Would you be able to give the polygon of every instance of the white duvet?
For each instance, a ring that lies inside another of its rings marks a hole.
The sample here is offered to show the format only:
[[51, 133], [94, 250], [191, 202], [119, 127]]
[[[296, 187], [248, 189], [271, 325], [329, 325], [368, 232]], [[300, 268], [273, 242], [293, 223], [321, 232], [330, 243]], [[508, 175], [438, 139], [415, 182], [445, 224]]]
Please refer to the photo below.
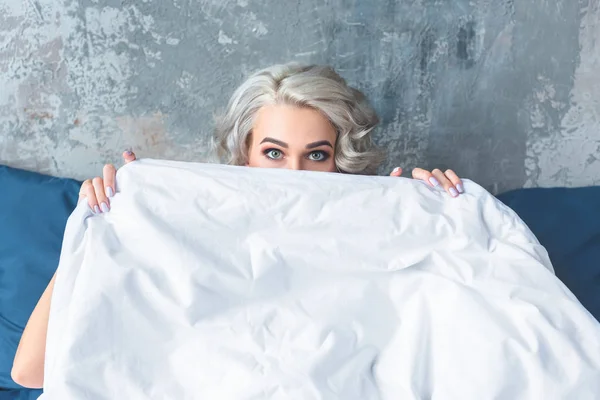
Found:
[[371, 177], [146, 160], [138, 161], [120, 169], [117, 176], [118, 188], [109, 213], [94, 216], [82, 202], [68, 221], [51, 309], [46, 358], [44, 400], [135, 399], [501, 399], [600, 399], [600, 326], [553, 273], [546, 251], [514, 213], [473, 182], [466, 182], [466, 194], [455, 199], [418, 181], [388, 177]]

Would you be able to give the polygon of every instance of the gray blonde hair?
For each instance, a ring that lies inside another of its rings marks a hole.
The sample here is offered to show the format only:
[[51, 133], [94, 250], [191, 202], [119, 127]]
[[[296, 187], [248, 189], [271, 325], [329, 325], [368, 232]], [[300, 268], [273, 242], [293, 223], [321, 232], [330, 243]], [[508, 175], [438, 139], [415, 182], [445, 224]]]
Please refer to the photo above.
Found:
[[264, 106], [274, 104], [284, 104], [311, 108], [321, 112], [330, 122], [337, 131], [335, 162], [338, 171], [353, 174], [374, 174], [385, 157], [382, 151], [373, 143], [371, 134], [379, 121], [377, 114], [360, 91], [347, 85], [344, 79], [329, 66], [290, 64], [272, 66], [256, 73], [246, 80], [232, 95], [225, 113], [218, 117], [213, 144], [221, 161], [233, 165], [245, 165], [248, 161], [248, 145], [256, 113]]

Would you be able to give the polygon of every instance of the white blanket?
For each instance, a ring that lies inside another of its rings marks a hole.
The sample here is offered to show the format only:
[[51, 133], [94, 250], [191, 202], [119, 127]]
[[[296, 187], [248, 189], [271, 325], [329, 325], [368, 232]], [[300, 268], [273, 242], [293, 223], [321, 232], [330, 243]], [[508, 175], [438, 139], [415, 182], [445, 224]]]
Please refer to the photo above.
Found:
[[68, 221], [51, 309], [46, 358], [44, 400], [125, 399], [452, 399], [463, 400], [508, 399], [600, 399], [600, 326], [553, 273], [546, 251], [517, 215], [473, 182], [465, 182], [466, 193], [456, 199], [419, 181], [390, 177], [362, 177], [336, 174], [143, 160], [122, 167], [117, 176], [118, 188], [109, 213], [94, 216], [82, 202]]

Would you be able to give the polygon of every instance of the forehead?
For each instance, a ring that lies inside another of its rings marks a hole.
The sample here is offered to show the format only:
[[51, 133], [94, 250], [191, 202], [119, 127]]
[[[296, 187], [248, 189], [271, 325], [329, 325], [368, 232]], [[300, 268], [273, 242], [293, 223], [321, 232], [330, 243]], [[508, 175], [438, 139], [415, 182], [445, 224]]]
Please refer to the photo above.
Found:
[[287, 105], [270, 105], [261, 108], [257, 113], [254, 123], [253, 130], [253, 135], [255, 139], [255, 143], [259, 143], [264, 137], [269, 137], [281, 140], [291, 144], [296, 143], [306, 143], [321, 140], [328, 140], [334, 143], [336, 136], [336, 132], [334, 127], [327, 118], [318, 111], [307, 107], [299, 107]]

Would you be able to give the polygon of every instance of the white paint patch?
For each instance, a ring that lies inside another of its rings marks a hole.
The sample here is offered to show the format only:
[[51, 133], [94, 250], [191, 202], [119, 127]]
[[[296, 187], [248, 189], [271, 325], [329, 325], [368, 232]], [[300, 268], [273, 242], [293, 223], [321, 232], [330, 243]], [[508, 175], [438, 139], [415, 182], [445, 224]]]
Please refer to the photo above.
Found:
[[252, 29], [253, 33], [255, 33], [257, 37], [263, 36], [267, 34], [268, 32], [268, 30], [262, 21], [257, 21], [256, 26]]
[[[571, 92], [571, 104], [559, 127], [553, 128], [549, 123], [538, 105], [532, 108], [531, 121], [534, 132], [528, 136], [525, 166], [527, 174], [526, 187], [581, 186], [600, 184], [600, 82], [597, 75], [600, 70], [600, 52], [598, 52], [597, 41], [600, 36], [600, 26], [597, 22], [600, 18], [600, 8], [589, 7], [582, 21], [579, 40], [581, 48], [580, 63], [575, 73], [574, 87]], [[546, 103], [556, 110], [562, 105], [555, 100], [555, 87], [549, 83], [544, 83], [543, 89], [534, 93], [535, 100], [540, 103]], [[535, 133], [536, 128], [547, 134]], [[543, 76], [538, 79], [544, 81]]]
[[295, 57], [303, 58], [304, 57], [313, 56], [317, 54], [317, 51], [315, 50], [313, 51], [312, 51], [296, 53], [294, 56]]
[[396, 32], [382, 32], [382, 34], [381, 41], [384, 43], [391, 43], [397, 40], [398, 36]]
[[7, 17], [10, 16], [24, 16], [28, 9], [27, 5], [25, 1], [5, 1], [0, 3], [0, 15]]
[[264, 36], [268, 33], [268, 29], [262, 21], [258, 20], [256, 14], [253, 12], [249, 12], [244, 14], [241, 22], [245, 30], [249, 30], [254, 33], [256, 37]]
[[183, 71], [180, 78], [176, 81], [177, 86], [181, 88], [182, 89], [186, 89], [190, 87], [192, 82], [194, 78], [194, 75], [187, 71]]
[[218, 34], [218, 43], [222, 44], [223, 45], [230, 44], [234, 43], [233, 39], [228, 36], [221, 30], [220, 30]]
[[[110, 7], [105, 7], [100, 9], [88, 7], [85, 11], [85, 20], [87, 29], [93, 34], [110, 40], [114, 40], [122, 37], [124, 33], [124, 27], [126, 27], [128, 22], [128, 15], [121, 9]], [[130, 25], [130, 30], [133, 29]]]

